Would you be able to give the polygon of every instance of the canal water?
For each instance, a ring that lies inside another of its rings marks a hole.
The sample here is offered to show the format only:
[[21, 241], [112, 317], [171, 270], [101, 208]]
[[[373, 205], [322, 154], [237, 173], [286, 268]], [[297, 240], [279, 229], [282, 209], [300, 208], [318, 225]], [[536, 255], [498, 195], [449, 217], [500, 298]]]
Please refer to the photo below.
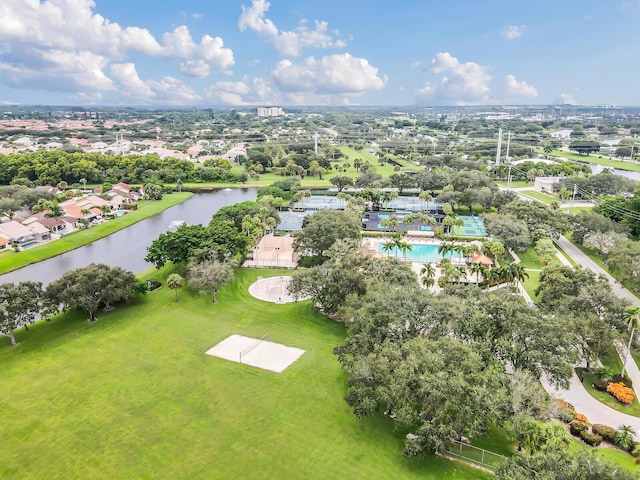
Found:
[[222, 207], [245, 201], [256, 199], [257, 189], [226, 189], [213, 192], [196, 194], [184, 202], [168, 209], [153, 217], [149, 218], [93, 243], [69, 252], [0, 276], [0, 283], [17, 282], [25, 280], [40, 281], [45, 285], [58, 278], [68, 270], [86, 266], [91, 263], [105, 263], [111, 266], [118, 266], [136, 273], [152, 266], [144, 261], [149, 244], [162, 233], [166, 232], [171, 222], [181, 220], [189, 224], [208, 224], [213, 214]]
[[611, 171], [615, 174], [638, 181], [640, 181], [640, 172], [631, 171], [612, 168], [597, 164], [589, 163], [589, 167], [592, 169], [592, 173], [595, 174], [601, 173], [603, 170], [607, 169]]

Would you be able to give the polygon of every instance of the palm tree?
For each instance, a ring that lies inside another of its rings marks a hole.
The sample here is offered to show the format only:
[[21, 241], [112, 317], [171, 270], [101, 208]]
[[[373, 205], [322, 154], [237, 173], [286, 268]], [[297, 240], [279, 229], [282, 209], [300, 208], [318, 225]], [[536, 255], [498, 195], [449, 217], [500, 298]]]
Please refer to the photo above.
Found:
[[619, 446], [628, 450], [629, 450], [633, 447], [635, 440], [634, 438], [635, 434], [635, 430], [631, 426], [623, 425], [618, 428], [614, 439], [614, 443]]
[[183, 277], [176, 273], [173, 273], [168, 276], [167, 281], [167, 285], [170, 290], [175, 290], [176, 302], [177, 303], [179, 302], [178, 291], [179, 289], [184, 287], [185, 281]]
[[454, 245], [452, 251], [460, 255], [460, 256], [461, 261], [464, 256], [465, 256], [466, 250], [466, 246], [462, 244], [457, 244], [455, 245]]
[[[422, 202], [424, 207], [424, 203], [427, 203], [428, 205], [428, 202], [432, 201], [432, 197], [430, 193], [426, 191], [422, 191], [418, 196], [418, 197]], [[422, 210], [427, 210], [424, 208], [422, 208]]]
[[311, 192], [308, 190], [299, 190], [294, 196], [293, 198], [294, 202], [301, 201], [302, 205], [303, 209], [304, 208], [306, 203], [306, 199], [307, 199], [311, 197]]
[[397, 242], [397, 247], [401, 250], [403, 254], [403, 259], [404, 257], [406, 261], [406, 255], [407, 251], [411, 252], [412, 250], [412, 245], [407, 242], [403, 241], [399, 241], [401, 242]]
[[479, 285], [479, 279], [480, 275], [484, 273], [483, 270], [486, 268], [481, 263], [473, 262], [468, 265], [469, 272], [476, 275], [476, 285]]
[[389, 241], [385, 241], [382, 246], [383, 251], [388, 254], [388, 253], [394, 249], [396, 245], [395, 241], [391, 240], [387, 240]]
[[515, 282], [515, 286], [518, 287], [520, 281], [524, 281], [526, 277], [529, 278], [529, 274], [526, 272], [525, 267], [518, 263], [513, 262], [509, 264], [508, 263], [507, 267], [512, 277]]
[[277, 225], [277, 222], [275, 218], [270, 216], [266, 218], [265, 224], [266, 222], [266, 227], [272, 232], [274, 232]]
[[490, 243], [489, 249], [490, 253], [495, 256], [494, 257], [496, 265], [498, 265], [498, 256], [504, 254], [505, 250], [504, 245], [499, 241], [494, 241]]
[[49, 210], [45, 215], [45, 217], [50, 218], [54, 218], [52, 219], [57, 220], [60, 218], [66, 215], [66, 212], [61, 208], [57, 202], [53, 202], [55, 203], [52, 203], [48, 210]]
[[392, 215], [387, 218], [382, 219], [380, 222], [381, 226], [394, 232], [398, 230], [399, 221], [398, 217], [396, 215]]
[[441, 243], [440, 243], [438, 247], [437, 252], [439, 254], [444, 258], [447, 254], [452, 253], [454, 247], [454, 243], [443, 242]]
[[435, 281], [434, 276], [435, 278], [436, 270], [432, 263], [424, 263], [420, 271], [421, 279], [422, 279], [422, 283], [427, 289], [434, 285]]
[[640, 306], [632, 306], [625, 309], [624, 317], [628, 324], [628, 328], [630, 331], [630, 339], [628, 344], [627, 351], [623, 365], [621, 376], [624, 377], [626, 365], [629, 356], [635, 330], [639, 327], [640, 321]]
[[83, 190], [87, 189], [86, 188], [87, 180], [86, 178], [82, 178], [78, 181], [83, 185]]
[[410, 214], [403, 218], [403, 223], [406, 225], [410, 225], [416, 222], [421, 222], [419, 223], [423, 225], [436, 226], [437, 222], [434, 218], [428, 215], [421, 212], [415, 212]]
[[241, 225], [242, 229], [246, 234], [248, 236], [250, 235], [253, 224], [252, 219], [250, 215], [245, 215], [242, 219], [242, 223]]
[[448, 215], [443, 218], [442, 222], [442, 226], [445, 228], [445, 232], [450, 235], [452, 226], [454, 226], [455, 222], [455, 221], [454, 217]]

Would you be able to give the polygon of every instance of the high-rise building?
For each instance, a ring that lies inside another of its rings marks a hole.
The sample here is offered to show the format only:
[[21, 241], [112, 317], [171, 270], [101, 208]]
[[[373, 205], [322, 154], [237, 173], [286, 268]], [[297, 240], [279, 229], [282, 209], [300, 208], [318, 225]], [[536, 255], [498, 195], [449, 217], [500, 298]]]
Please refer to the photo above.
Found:
[[258, 107], [257, 109], [257, 113], [258, 117], [275, 117], [284, 115], [284, 110], [280, 107]]

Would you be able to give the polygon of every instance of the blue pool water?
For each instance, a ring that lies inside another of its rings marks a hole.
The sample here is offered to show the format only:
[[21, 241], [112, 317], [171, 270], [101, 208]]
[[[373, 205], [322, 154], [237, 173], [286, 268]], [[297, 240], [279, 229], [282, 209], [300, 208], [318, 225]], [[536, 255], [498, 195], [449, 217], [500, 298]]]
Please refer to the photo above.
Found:
[[118, 210], [114, 212], [116, 216], [121, 216], [128, 213], [128, 211], [126, 210]]
[[36, 241], [32, 241], [21, 244], [21, 248], [27, 248], [35, 246], [40, 244], [40, 242]]
[[[406, 258], [414, 262], [429, 263], [436, 262], [443, 258], [437, 251], [438, 246], [436, 245], [412, 244], [412, 250], [406, 252]], [[383, 248], [383, 243], [379, 243], [378, 248], [378, 252], [386, 254], [390, 256], [396, 256], [396, 252], [398, 258], [404, 259], [402, 251], [399, 251], [395, 248], [388, 252], [385, 252]]]

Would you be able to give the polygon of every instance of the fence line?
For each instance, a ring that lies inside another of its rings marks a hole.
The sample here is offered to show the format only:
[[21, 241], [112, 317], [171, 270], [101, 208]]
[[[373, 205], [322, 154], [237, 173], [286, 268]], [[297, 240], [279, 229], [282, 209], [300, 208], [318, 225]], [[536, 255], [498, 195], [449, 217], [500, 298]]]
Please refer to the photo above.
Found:
[[492, 469], [508, 458], [503, 455], [458, 441], [454, 441], [454, 446], [447, 451], [448, 454], [479, 464], [489, 469]]

